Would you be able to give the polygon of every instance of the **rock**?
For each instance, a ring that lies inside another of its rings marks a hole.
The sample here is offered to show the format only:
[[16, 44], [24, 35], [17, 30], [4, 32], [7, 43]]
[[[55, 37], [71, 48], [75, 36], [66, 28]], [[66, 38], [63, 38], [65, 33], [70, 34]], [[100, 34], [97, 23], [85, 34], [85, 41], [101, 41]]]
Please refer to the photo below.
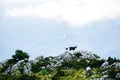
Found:
[[11, 69], [11, 72], [15, 70], [19, 69], [20, 64], [18, 63], [17, 63], [13, 65]]
[[109, 67], [109, 63], [107, 61], [105, 62], [101, 65], [101, 68], [108, 68]]
[[60, 59], [67, 60], [71, 60], [72, 56], [73, 57], [72, 53], [68, 52], [70, 51], [65, 51], [63, 55], [62, 53], [59, 57]]
[[[27, 74], [31, 74], [32, 73], [31, 70], [31, 63], [28, 61], [27, 63], [26, 60], [21, 60], [19, 61], [15, 64], [13, 66], [9, 67], [8, 68], [4, 73], [5, 74], [12, 73], [12, 75], [17, 75], [21, 73]], [[21, 72], [21, 70], [22, 70], [22, 71]]]
[[23, 73], [26, 74], [31, 74], [32, 73], [31, 70], [31, 65], [28, 61], [25, 66], [24, 64], [24, 66], [23, 70], [24, 68]]
[[94, 79], [89, 79], [92, 80], [103, 80], [100, 78], [92, 78]]
[[43, 56], [39, 56], [34, 59], [36, 60], [40, 60], [44, 58]]
[[95, 59], [95, 56], [89, 51], [81, 51], [79, 52], [83, 55], [80, 57], [84, 58]]
[[112, 64], [111, 63], [110, 67], [119, 68], [120, 68], [120, 62], [116, 62]]
[[35, 64], [40, 60], [31, 60], [29, 61], [32, 65], [32, 63]]
[[87, 73], [91, 72], [92, 69], [90, 67], [86, 67], [86, 72], [89, 72]]
[[104, 74], [108, 73], [108, 70], [106, 70], [101, 73]]
[[120, 73], [117, 73], [115, 77], [118, 79], [120, 79]]
[[107, 80], [111, 77], [109, 75], [105, 75], [100, 79], [103, 80]]
[[85, 61], [88, 63], [90, 63], [90, 61], [88, 60]]
[[55, 56], [53, 61], [52, 59], [53, 63], [54, 62], [52, 66], [55, 66], [53, 67], [58, 66], [62, 65], [63, 60], [68, 61], [72, 59], [73, 57], [72, 53], [68, 51], [63, 52], [65, 53], [58, 55], [60, 56]]
[[116, 62], [115, 67], [118, 68], [120, 67], [120, 62]]
[[2, 73], [5, 74], [5, 75], [9, 73], [10, 73], [11, 69], [10, 71], [10, 67], [8, 67], [6, 71]]

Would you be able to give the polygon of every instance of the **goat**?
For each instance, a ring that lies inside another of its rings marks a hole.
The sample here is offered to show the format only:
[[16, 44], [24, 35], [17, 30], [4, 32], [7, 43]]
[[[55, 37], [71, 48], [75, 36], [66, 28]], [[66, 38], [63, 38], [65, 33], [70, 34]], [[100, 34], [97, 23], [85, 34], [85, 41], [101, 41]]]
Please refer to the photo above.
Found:
[[74, 47], [69, 47], [65, 49], [68, 50], [70, 51], [73, 50], [73, 51], [78, 47], [76, 46]]

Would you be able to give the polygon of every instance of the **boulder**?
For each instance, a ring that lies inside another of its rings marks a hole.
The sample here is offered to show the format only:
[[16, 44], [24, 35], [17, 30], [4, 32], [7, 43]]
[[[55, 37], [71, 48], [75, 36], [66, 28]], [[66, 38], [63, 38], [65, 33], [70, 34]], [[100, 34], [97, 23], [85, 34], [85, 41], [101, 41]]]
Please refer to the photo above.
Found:
[[73, 56], [71, 52], [67, 51], [65, 51], [63, 55], [62, 53], [58, 58], [65, 60], [71, 60]]
[[95, 56], [89, 51], [81, 51], [80, 53], [82, 54], [82, 58], [84, 58], [95, 59]]
[[100, 79], [103, 80], [109, 80], [110, 78], [110, 76], [109, 75], [105, 75]]
[[120, 62], [116, 62], [115, 67], [118, 68], [120, 67]]
[[107, 74], [108, 72], [108, 70], [106, 70], [101, 73], [103, 74]]
[[92, 69], [90, 67], [86, 67], [86, 72], [89, 72], [87, 73], [91, 72]]
[[115, 77], [118, 79], [120, 79], [120, 73], [117, 73]]
[[11, 69], [11, 72], [15, 70], [19, 69], [20, 64], [18, 63], [17, 63], [13, 65]]
[[[18, 75], [18, 73], [31, 74], [32, 73], [31, 70], [31, 63], [28, 61], [27, 63], [26, 60], [21, 60], [19, 61], [15, 64], [13, 66], [9, 67], [8, 68], [4, 73], [4, 74], [13, 73], [11, 74], [15, 75], [13, 74]], [[22, 71], [21, 72], [21, 70], [22, 70]]]
[[23, 73], [26, 74], [31, 74], [32, 73], [31, 70], [31, 65], [28, 61], [25, 66], [24, 64], [24, 66], [23, 70], [24, 68]]
[[109, 63], [107, 61], [105, 62], [101, 65], [101, 68], [108, 68], [109, 67]]
[[120, 62], [116, 62], [112, 64], [111, 63], [110, 67], [119, 68], [120, 68]]

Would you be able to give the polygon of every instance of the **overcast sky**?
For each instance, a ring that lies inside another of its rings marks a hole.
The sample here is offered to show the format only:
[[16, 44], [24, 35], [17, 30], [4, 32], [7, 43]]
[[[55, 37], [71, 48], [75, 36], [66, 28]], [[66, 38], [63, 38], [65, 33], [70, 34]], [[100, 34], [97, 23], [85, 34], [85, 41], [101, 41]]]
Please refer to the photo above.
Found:
[[106, 58], [110, 56], [119, 58], [120, 56], [120, 0], [0, 0], [0, 61], [11, 58], [12, 55], [15, 54], [15, 50], [19, 49], [29, 53], [30, 57], [30, 59], [34, 59], [36, 57], [41, 55], [48, 56], [53, 56], [58, 55], [64, 52], [66, 47], [73, 46], [78, 46], [77, 50], [85, 50], [90, 51], [99, 55], [103, 58]]

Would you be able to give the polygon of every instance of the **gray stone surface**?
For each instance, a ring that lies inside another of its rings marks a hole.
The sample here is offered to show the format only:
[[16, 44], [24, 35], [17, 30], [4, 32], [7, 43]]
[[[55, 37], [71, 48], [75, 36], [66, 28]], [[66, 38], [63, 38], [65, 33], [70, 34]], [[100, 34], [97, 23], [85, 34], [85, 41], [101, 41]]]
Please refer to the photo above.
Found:
[[116, 62], [116, 63], [115, 67], [118, 68], [120, 67], [120, 62]]
[[109, 67], [109, 63], [107, 61], [105, 62], [101, 65], [101, 68], [108, 68]]
[[117, 73], [116, 76], [117, 79], [120, 79], [120, 73]]
[[90, 67], [86, 67], [86, 72], [91, 72], [92, 69]]
[[9, 67], [8, 68], [4, 73], [5, 74], [7, 74], [11, 72], [14, 76], [14, 73], [16, 76], [18, 72], [19, 73], [22, 71], [19, 69], [23, 69], [22, 73], [27, 74], [31, 74], [32, 73], [31, 70], [31, 64], [28, 60], [28, 62], [25, 62], [25, 60], [21, 60], [19, 61], [15, 64], [13, 66]]
[[109, 80], [110, 78], [110, 76], [109, 75], [105, 75], [100, 79], [103, 80]]
[[31, 65], [28, 61], [25, 66], [24, 64], [23, 70], [24, 68], [23, 73], [26, 74], [31, 74], [32, 73], [31, 70]]

